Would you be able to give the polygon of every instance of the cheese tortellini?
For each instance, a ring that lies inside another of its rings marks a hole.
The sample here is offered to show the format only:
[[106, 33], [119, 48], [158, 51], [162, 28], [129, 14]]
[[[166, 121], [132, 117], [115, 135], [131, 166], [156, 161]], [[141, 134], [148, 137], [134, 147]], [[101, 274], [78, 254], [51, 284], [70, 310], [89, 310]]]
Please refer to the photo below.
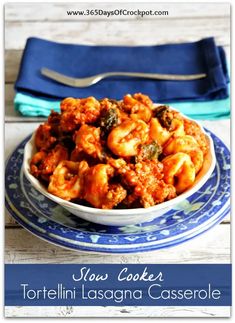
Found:
[[149, 97], [140, 93], [128, 94], [120, 101], [106, 98], [99, 100], [93, 97], [83, 98], [66, 98], [61, 103], [61, 113], [52, 112], [45, 123], [39, 126], [35, 133], [35, 146], [37, 150], [30, 163], [31, 173], [46, 186], [49, 192], [63, 199], [88, 206], [104, 209], [149, 207], [174, 198], [192, 186], [203, 165], [204, 160], [209, 148], [207, 138], [202, 130], [195, 122], [184, 117], [178, 112], [165, 105], [154, 105]]

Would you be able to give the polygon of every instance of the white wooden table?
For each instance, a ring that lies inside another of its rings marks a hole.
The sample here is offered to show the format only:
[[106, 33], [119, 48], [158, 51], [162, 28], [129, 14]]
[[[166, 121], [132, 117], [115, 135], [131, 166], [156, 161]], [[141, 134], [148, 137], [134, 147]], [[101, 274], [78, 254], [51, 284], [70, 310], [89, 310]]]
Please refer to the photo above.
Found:
[[[27, 37], [36, 36], [60, 42], [87, 44], [151, 45], [172, 42], [195, 41], [205, 37], [214, 36], [218, 45], [224, 46], [229, 60], [230, 33], [229, 4], [217, 3], [200, 3], [178, 4], [174, 3], [158, 4], [87, 4], [77, 3], [65, 4], [59, 3], [17, 4], [6, 4], [5, 10], [6, 28], [5, 32], [6, 90], [5, 130], [6, 146], [6, 157], [10, 154], [17, 144], [33, 131], [43, 119], [39, 118], [25, 118], [14, 111], [13, 106], [14, 91], [13, 87], [18, 71], [20, 59]], [[181, 245], [164, 250], [134, 255], [99, 255], [74, 252], [60, 248], [39, 239], [18, 225], [6, 210], [5, 225], [5, 263], [12, 263], [153, 263], [230, 263], [230, 216], [226, 217], [221, 224], [215, 227], [205, 234]], [[94, 308], [89, 312], [87, 308], [57, 307], [42, 309], [19, 307], [17, 308], [6, 308], [6, 316], [39, 316], [43, 315], [50, 316], [146, 316], [152, 317], [157, 316], [195, 316], [204, 317], [229, 315], [229, 308], [141, 308], [132, 307], [124, 309], [120, 307], [106, 308]], [[88, 8], [110, 10], [116, 8], [129, 9], [140, 8], [138, 9], [169, 10], [169, 16], [148, 17], [142, 19], [138, 17], [116, 16], [112, 18], [98, 17], [79, 17], [66, 15], [66, 10], [84, 10]], [[215, 121], [202, 121], [202, 124], [219, 136], [229, 147], [229, 120]]]

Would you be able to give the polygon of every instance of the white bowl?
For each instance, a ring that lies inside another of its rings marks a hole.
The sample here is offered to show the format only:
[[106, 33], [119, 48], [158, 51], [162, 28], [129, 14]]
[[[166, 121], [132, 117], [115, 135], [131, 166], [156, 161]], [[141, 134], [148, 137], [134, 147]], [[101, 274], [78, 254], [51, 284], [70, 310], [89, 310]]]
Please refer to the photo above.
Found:
[[[115, 226], [131, 225], [150, 221], [162, 215], [175, 206], [200, 189], [209, 178], [211, 175], [214, 169], [216, 161], [213, 142], [210, 136], [206, 134], [209, 140], [209, 150], [204, 160], [203, 167], [197, 175], [194, 184], [186, 191], [173, 199], [148, 208], [124, 209], [114, 209], [110, 210], [93, 208], [69, 202], [49, 193], [45, 187], [30, 173], [30, 161], [36, 150], [34, 142], [34, 134], [25, 146], [24, 153], [23, 169], [24, 173], [34, 188], [47, 197], [66, 209], [73, 214], [88, 221], [101, 224]], [[202, 131], [205, 133], [204, 129], [201, 127]]]

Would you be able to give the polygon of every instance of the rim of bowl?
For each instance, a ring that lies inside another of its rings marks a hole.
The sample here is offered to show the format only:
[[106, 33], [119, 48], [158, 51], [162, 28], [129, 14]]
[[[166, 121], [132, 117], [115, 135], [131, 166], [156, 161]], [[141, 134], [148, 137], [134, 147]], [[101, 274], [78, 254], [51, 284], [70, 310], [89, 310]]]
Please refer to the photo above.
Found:
[[[195, 183], [187, 190], [183, 193], [172, 199], [147, 208], [117, 209], [101, 209], [82, 205], [67, 201], [52, 194], [48, 192], [46, 188], [30, 173], [30, 161], [32, 157], [32, 153], [36, 151], [34, 141], [35, 131], [30, 139], [26, 144], [24, 149], [23, 170], [26, 177], [30, 182], [36, 190], [37, 190], [41, 193], [58, 204], [64, 207], [68, 207], [82, 212], [106, 215], [110, 216], [119, 214], [120, 215], [132, 215], [143, 214], [146, 212], [150, 212], [159, 211], [162, 209], [168, 208], [180, 202], [193, 194], [201, 188], [209, 178], [215, 168], [216, 160], [213, 141], [210, 135], [206, 133], [203, 127], [199, 123], [192, 119], [186, 116], [182, 113], [179, 113], [184, 117], [197, 123], [200, 127], [203, 132], [207, 137], [209, 141], [209, 150], [204, 161], [204, 165], [206, 159], [210, 162], [207, 170], [204, 175], [203, 173], [197, 181], [197, 178], [203, 169], [203, 167], [197, 175]], [[172, 110], [179, 111], [171, 107]], [[163, 104], [154, 104], [158, 106]]]

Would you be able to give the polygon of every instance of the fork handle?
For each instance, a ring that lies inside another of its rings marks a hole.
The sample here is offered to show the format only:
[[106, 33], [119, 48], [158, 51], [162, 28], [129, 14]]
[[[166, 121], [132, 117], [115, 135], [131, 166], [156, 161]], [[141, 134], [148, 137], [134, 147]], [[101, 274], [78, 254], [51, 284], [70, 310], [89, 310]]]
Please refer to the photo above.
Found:
[[203, 73], [199, 74], [184, 75], [168, 74], [158, 74], [146, 73], [124, 72], [109, 72], [91, 76], [83, 78], [78, 78], [70, 77], [54, 71], [46, 68], [41, 68], [41, 74], [53, 80], [66, 85], [74, 87], [87, 87], [93, 85], [97, 83], [101, 80], [105, 78], [116, 76], [142, 78], [152, 79], [165, 80], [187, 81], [205, 78], [206, 74]]
[[122, 76], [131, 77], [146, 78], [150, 79], [167, 80], [176, 80], [181, 81], [194, 80], [203, 78], [207, 77], [205, 73], [197, 74], [184, 75], [170, 74], [147, 73], [124, 72], [110, 72], [108, 73], [103, 73], [96, 76], [98, 77], [102, 77], [99, 79], [107, 78], [105, 77]]

